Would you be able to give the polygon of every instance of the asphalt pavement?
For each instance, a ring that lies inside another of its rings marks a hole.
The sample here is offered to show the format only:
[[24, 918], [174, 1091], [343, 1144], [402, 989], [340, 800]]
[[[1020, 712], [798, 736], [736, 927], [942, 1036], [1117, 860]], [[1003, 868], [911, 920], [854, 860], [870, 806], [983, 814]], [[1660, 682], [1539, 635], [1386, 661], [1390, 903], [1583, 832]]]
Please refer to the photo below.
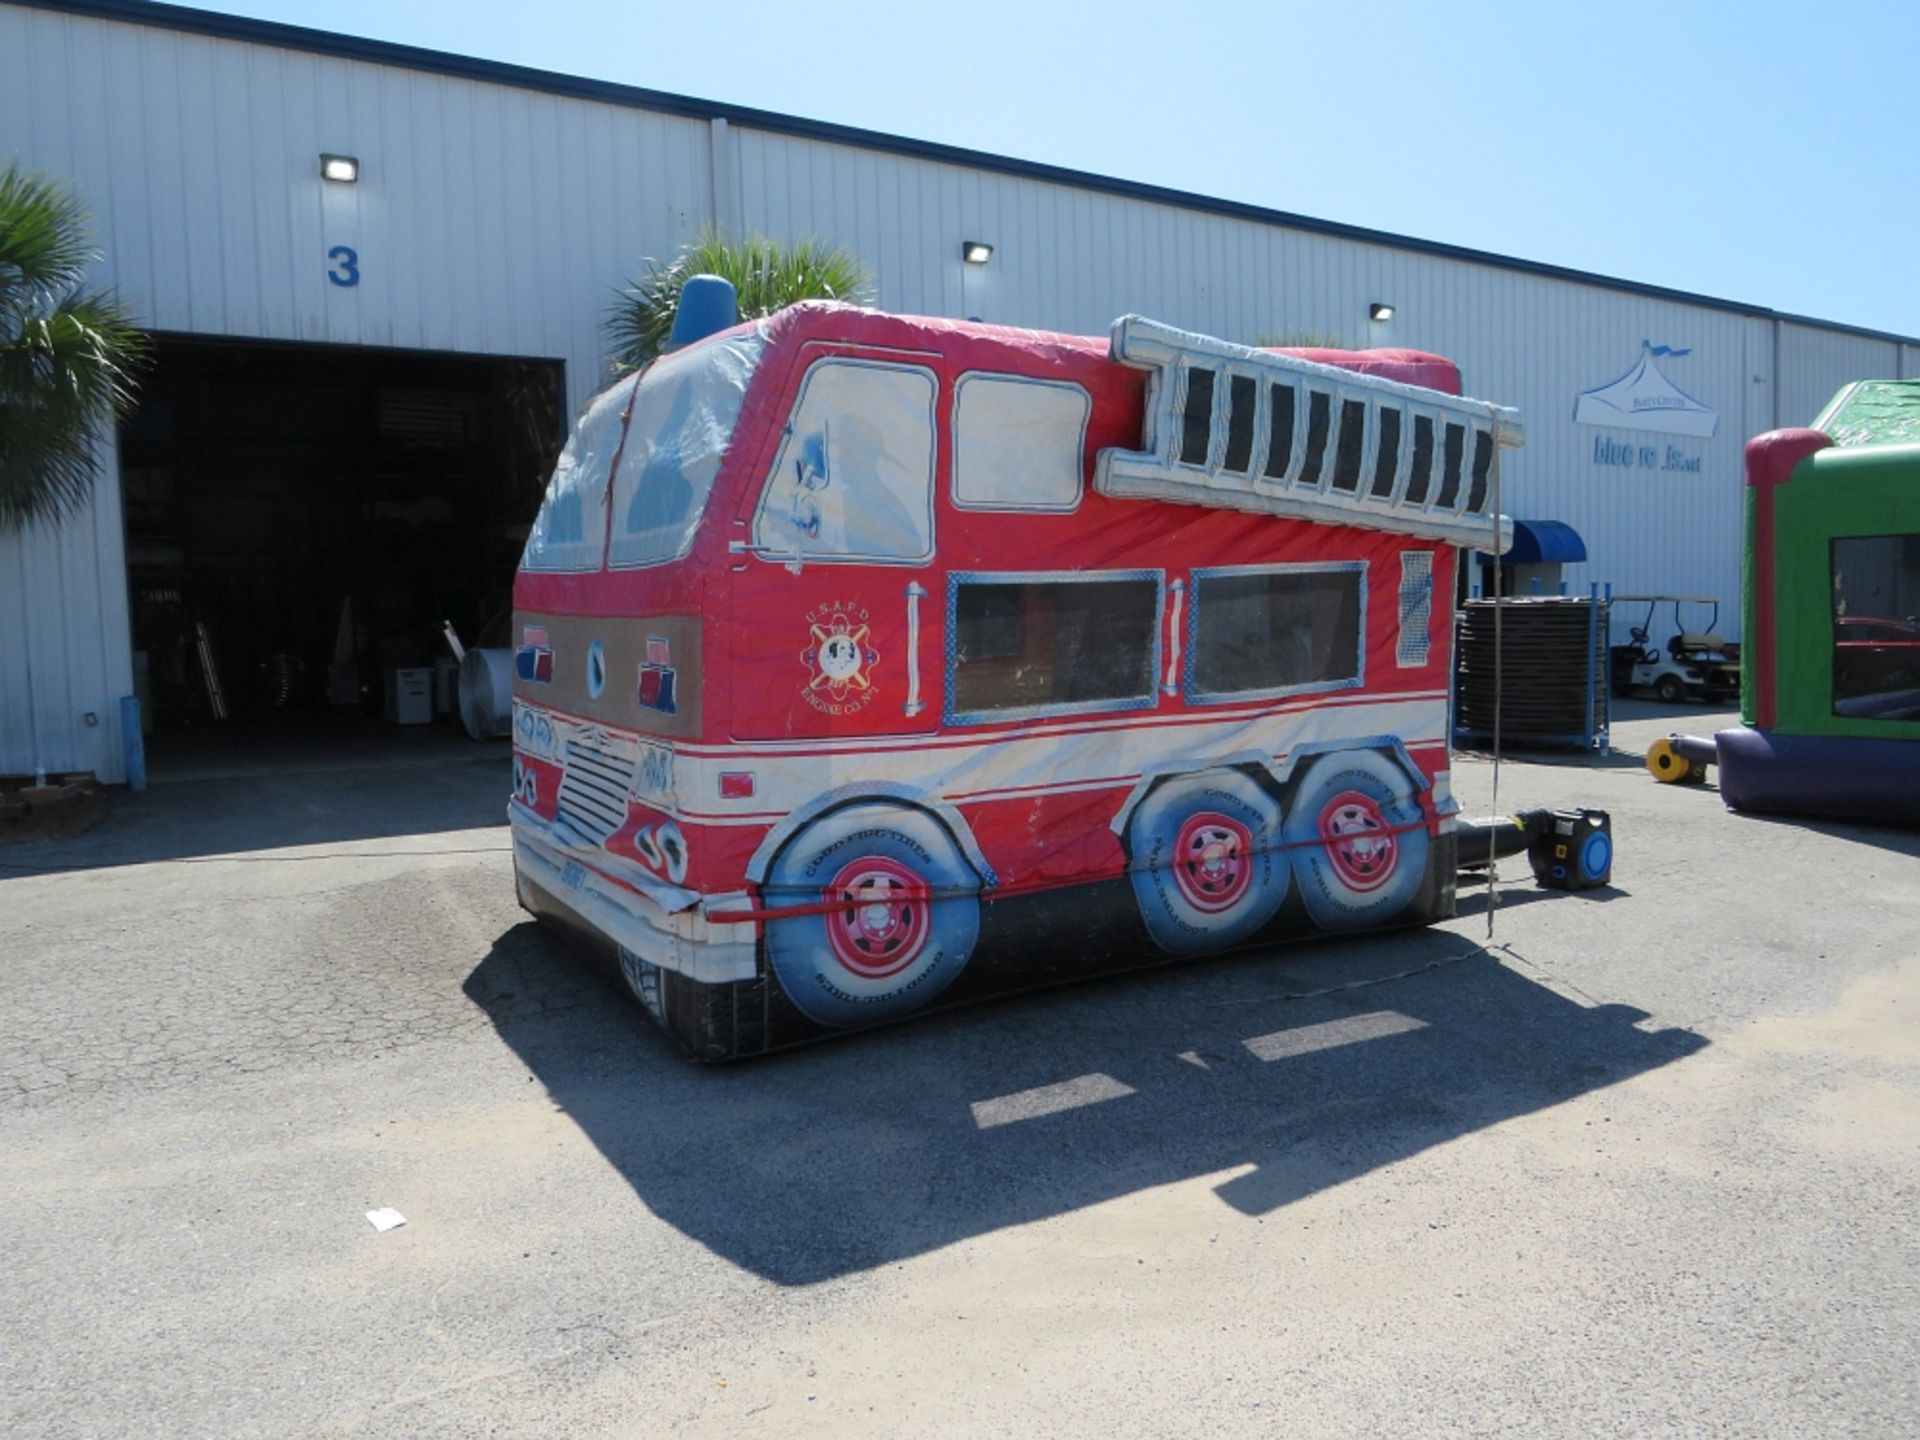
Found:
[[[1595, 803], [1615, 817], [1616, 884], [1583, 897], [1538, 891], [1513, 861], [1494, 890], [1464, 889], [1459, 920], [1432, 930], [1273, 950], [1005, 1000], [758, 1062], [708, 1069], [687, 1064], [608, 977], [528, 921], [513, 901], [502, 750], [431, 747], [408, 763], [212, 766], [114, 802], [104, 825], [75, 841], [0, 849], [0, 1433], [24, 1435], [1533, 1435], [1900, 1436], [1920, 1431], [1920, 1252], [1914, 1224], [1920, 1163], [1920, 833], [1734, 816], [1709, 788], [1657, 786], [1637, 762], [1653, 735], [1728, 718], [1628, 704], [1607, 757], [1509, 757], [1498, 776], [1499, 805]], [[1470, 813], [1493, 806], [1493, 766], [1461, 755], [1453, 779]], [[381, 1206], [407, 1223], [377, 1234], [364, 1215]]]

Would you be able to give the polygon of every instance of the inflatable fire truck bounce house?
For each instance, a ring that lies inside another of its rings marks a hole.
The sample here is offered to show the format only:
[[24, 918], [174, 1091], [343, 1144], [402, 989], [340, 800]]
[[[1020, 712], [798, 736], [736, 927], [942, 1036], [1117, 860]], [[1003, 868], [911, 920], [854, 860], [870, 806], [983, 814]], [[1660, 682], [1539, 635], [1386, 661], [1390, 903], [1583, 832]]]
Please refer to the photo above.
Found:
[[1861, 381], [1842, 389], [1810, 429], [1776, 430], [1748, 442], [1742, 722], [1709, 738], [1675, 735], [1654, 742], [1646, 760], [1655, 777], [1668, 782], [1700, 781], [1715, 764], [1722, 800], [1735, 809], [1920, 825], [1920, 381]]
[[[743, 1056], [995, 993], [1289, 937], [1431, 922], [1453, 915], [1460, 827], [1449, 791], [1448, 694], [1455, 567], [1460, 547], [1503, 548], [1496, 466], [1522, 433], [1512, 410], [1462, 397], [1451, 363], [1411, 351], [1277, 353], [1225, 343], [1128, 316], [1097, 340], [810, 303], [687, 342], [590, 401], [558, 463], [515, 582], [512, 832], [521, 905], [608, 952], [649, 1013], [701, 1060]], [[1474, 853], [1527, 851], [1542, 882], [1574, 889], [1606, 880], [1612, 844], [1598, 812], [1538, 813], [1483, 830]]]

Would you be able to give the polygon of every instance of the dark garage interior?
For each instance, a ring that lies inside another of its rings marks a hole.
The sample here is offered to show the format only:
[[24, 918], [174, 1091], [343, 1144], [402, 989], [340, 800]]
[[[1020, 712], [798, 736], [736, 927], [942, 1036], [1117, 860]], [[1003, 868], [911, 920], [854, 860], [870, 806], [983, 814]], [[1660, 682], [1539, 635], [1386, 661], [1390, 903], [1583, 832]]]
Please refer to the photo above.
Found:
[[445, 621], [469, 644], [505, 637], [514, 568], [565, 431], [561, 361], [162, 337], [136, 409], [122, 426], [120, 450], [136, 677], [154, 753], [216, 751], [247, 740], [338, 739], [459, 725]]

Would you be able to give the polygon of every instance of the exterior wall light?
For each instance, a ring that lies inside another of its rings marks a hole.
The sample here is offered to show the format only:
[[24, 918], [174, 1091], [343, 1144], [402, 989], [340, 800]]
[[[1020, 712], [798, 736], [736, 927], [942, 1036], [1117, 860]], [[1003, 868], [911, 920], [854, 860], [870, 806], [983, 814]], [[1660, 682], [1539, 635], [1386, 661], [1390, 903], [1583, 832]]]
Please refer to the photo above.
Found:
[[969, 240], [963, 243], [962, 252], [965, 263], [973, 265], [985, 265], [990, 259], [994, 250], [993, 245], [985, 242]]
[[1387, 303], [1375, 302], [1369, 306], [1369, 319], [1374, 322], [1384, 322], [1389, 321], [1393, 318], [1395, 306]]
[[359, 175], [359, 162], [356, 157], [344, 155], [323, 153], [320, 157], [320, 170], [325, 181], [348, 184], [357, 183]]

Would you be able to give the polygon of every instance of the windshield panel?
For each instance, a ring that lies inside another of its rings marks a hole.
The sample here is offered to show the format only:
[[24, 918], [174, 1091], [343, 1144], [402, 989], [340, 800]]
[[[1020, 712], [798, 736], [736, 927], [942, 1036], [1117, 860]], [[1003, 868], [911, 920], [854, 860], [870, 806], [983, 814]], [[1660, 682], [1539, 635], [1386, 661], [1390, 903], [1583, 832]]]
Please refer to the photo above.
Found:
[[688, 553], [739, 415], [744, 395], [766, 344], [758, 330], [703, 343], [652, 362], [641, 374], [612, 496], [613, 536], [608, 553], [611, 568], [632, 568], [671, 561]]
[[557, 460], [544, 500], [530, 532], [520, 564], [524, 570], [577, 573], [599, 570], [604, 547], [606, 518], [605, 495], [610, 466], [619, 448], [622, 414], [634, 383], [624, 379], [590, 399]]

